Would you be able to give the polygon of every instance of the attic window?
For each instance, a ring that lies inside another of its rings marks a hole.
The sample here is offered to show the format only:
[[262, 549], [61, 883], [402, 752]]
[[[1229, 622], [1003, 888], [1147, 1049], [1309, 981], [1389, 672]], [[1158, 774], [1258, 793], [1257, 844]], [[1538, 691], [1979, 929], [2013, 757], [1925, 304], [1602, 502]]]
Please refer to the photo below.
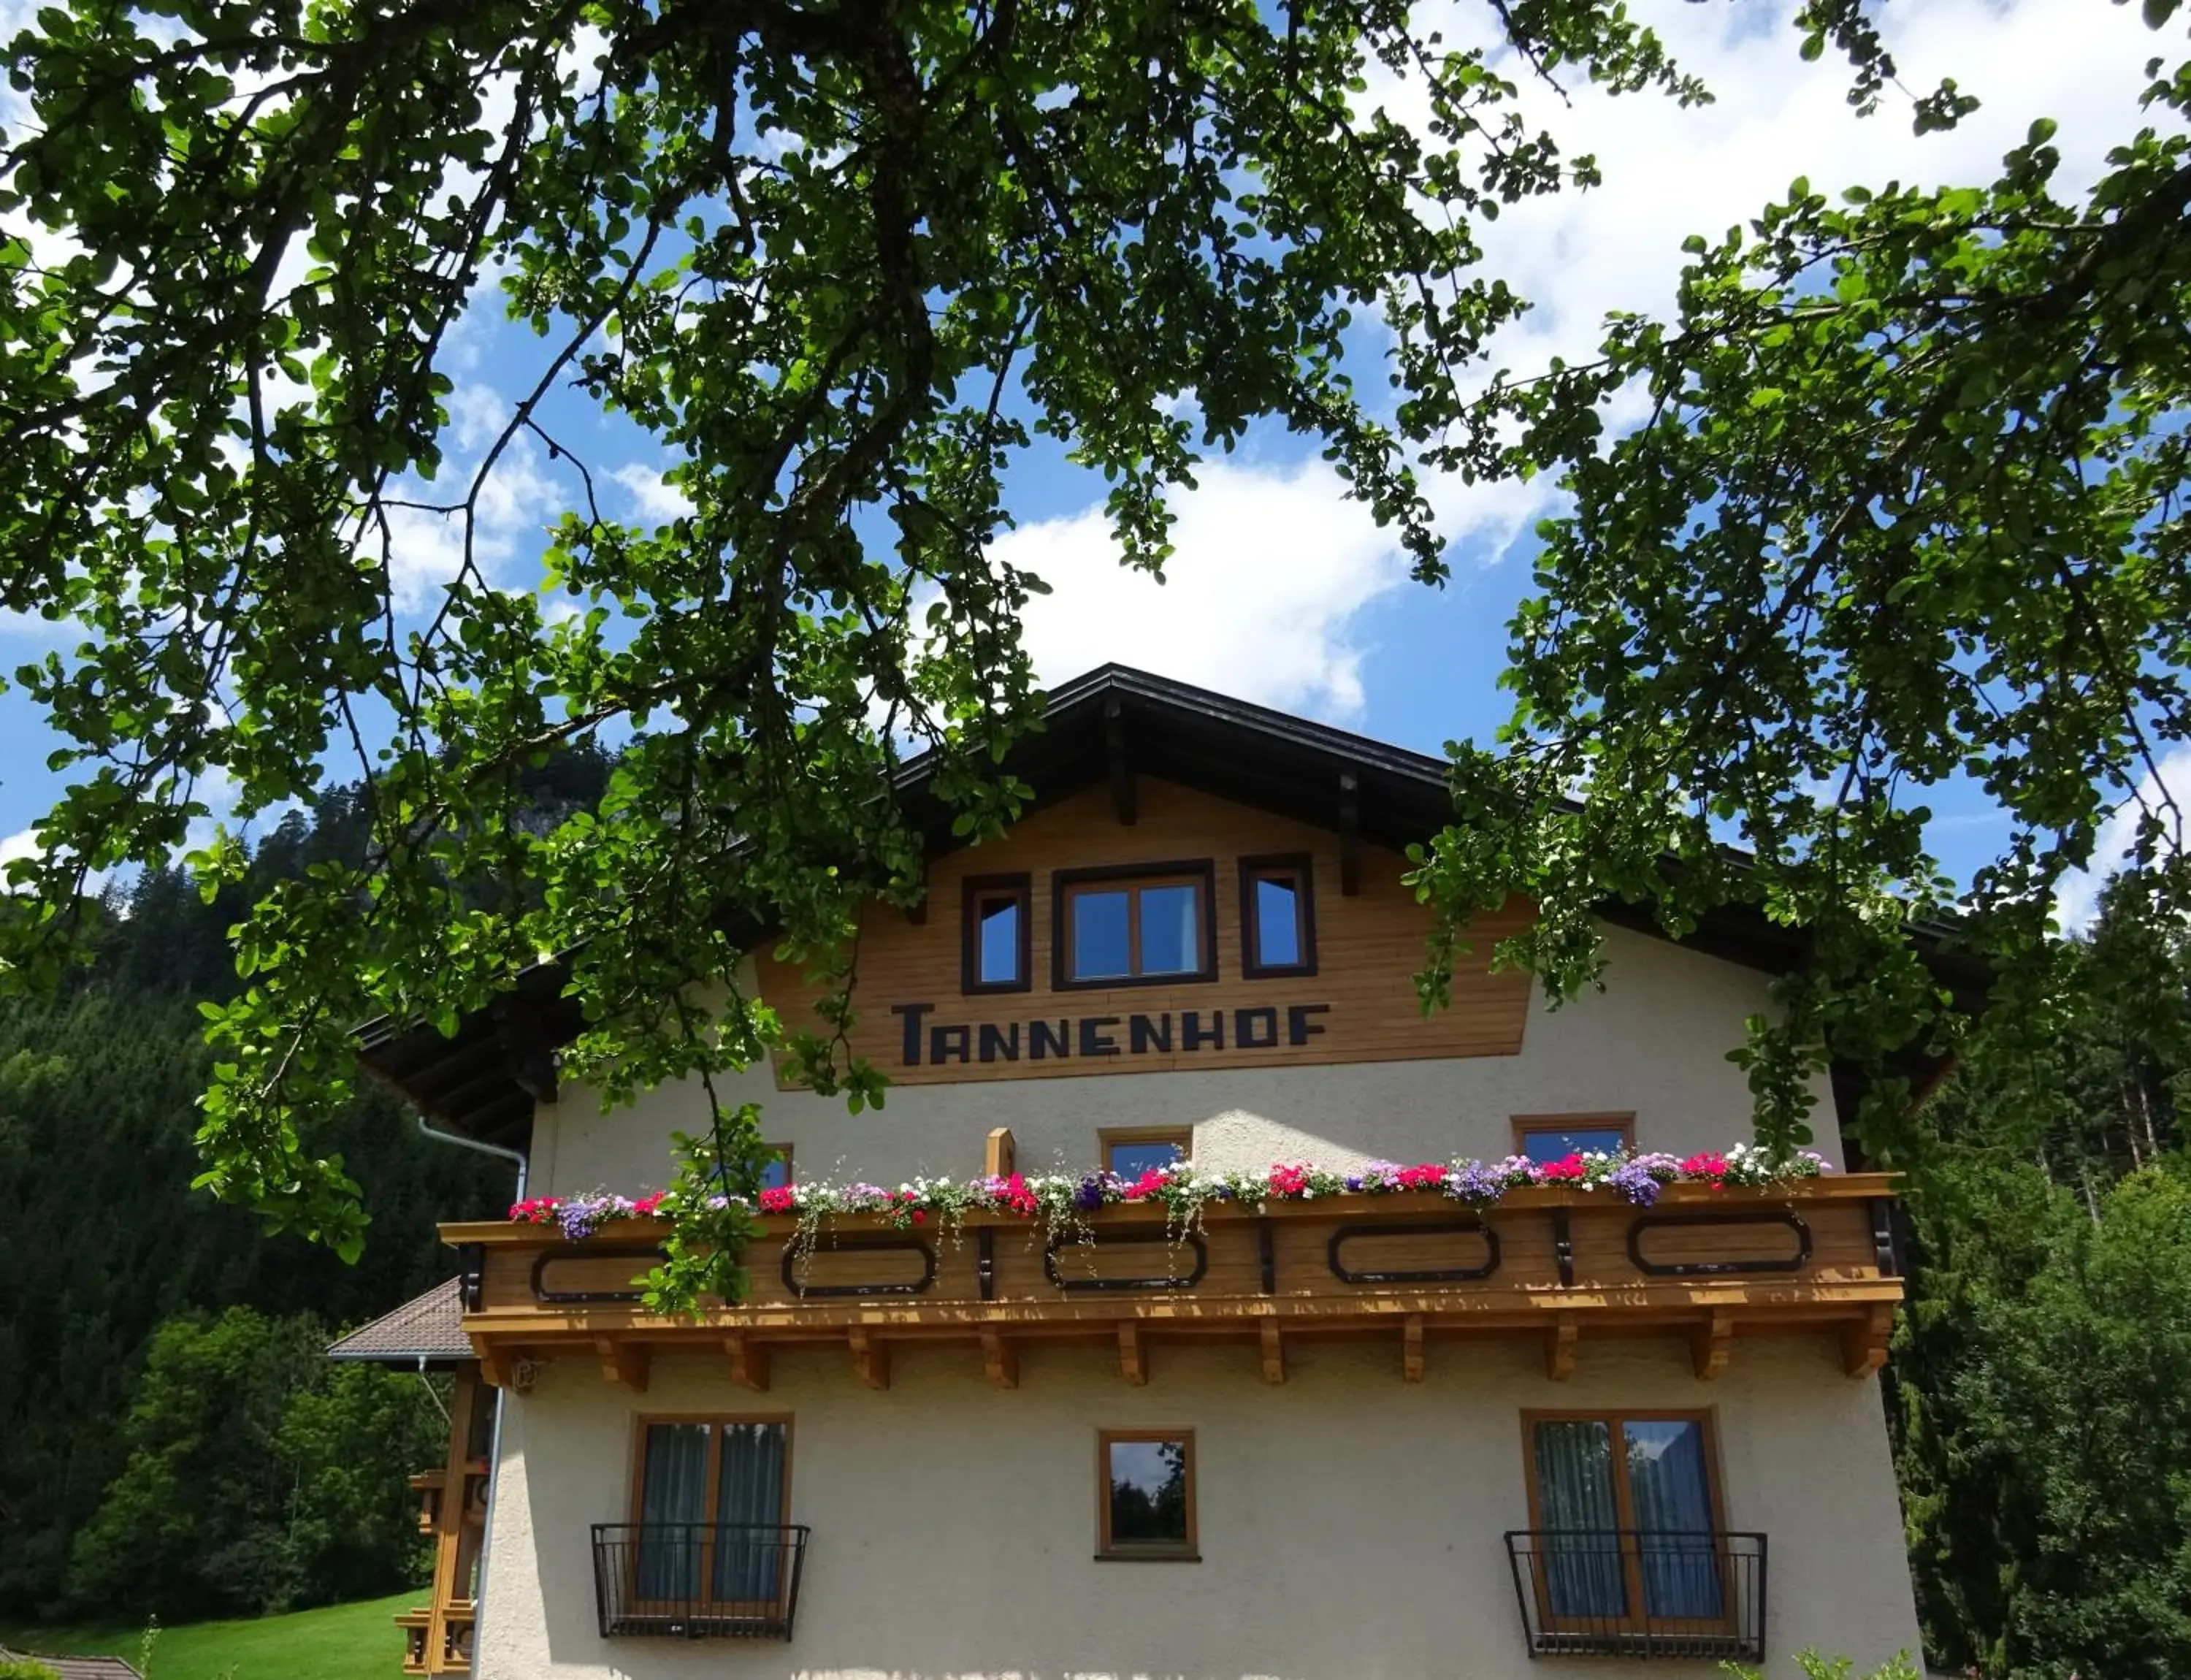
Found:
[[1312, 860], [1306, 855], [1243, 858], [1240, 863], [1243, 975], [1249, 978], [1315, 975], [1316, 971]]
[[1062, 989], [1205, 981], [1215, 978], [1213, 865], [1206, 860], [1135, 868], [1060, 871], [1056, 874], [1055, 986]]
[[962, 991], [966, 994], [1025, 991], [1031, 987], [1031, 951], [1030, 877], [1025, 874], [970, 878], [965, 886]]

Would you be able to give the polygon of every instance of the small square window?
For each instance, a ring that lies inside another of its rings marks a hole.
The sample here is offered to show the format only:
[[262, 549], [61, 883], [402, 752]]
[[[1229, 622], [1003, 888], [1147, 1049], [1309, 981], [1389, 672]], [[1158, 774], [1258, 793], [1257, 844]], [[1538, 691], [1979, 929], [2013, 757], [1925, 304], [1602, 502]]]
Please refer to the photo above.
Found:
[[1243, 976], [1249, 978], [1309, 976], [1316, 973], [1312, 860], [1306, 855], [1243, 858], [1240, 867]]
[[1633, 1116], [1612, 1114], [1517, 1116], [1513, 1122], [1517, 1151], [1532, 1162], [1541, 1164], [1556, 1161], [1574, 1153], [1611, 1153], [1632, 1151], [1634, 1145]]
[[793, 1181], [793, 1147], [789, 1142], [765, 1144], [762, 1147], [772, 1156], [763, 1167], [760, 1183], [763, 1188], [778, 1188], [788, 1186]]
[[1150, 1170], [1161, 1169], [1191, 1156], [1192, 1134], [1188, 1130], [1119, 1130], [1099, 1133], [1104, 1169], [1123, 1178], [1134, 1181]]
[[1209, 980], [1215, 978], [1211, 925], [1210, 865], [1204, 863], [1152, 866], [1145, 871], [1059, 871], [1055, 879], [1056, 902], [1054, 985], [1060, 988]]
[[1028, 990], [1031, 985], [1030, 876], [1022, 874], [970, 879], [965, 886], [962, 991], [967, 994]]
[[1098, 1432], [1099, 1558], [1127, 1560], [1197, 1561], [1193, 1434], [1187, 1430], [1118, 1430]]

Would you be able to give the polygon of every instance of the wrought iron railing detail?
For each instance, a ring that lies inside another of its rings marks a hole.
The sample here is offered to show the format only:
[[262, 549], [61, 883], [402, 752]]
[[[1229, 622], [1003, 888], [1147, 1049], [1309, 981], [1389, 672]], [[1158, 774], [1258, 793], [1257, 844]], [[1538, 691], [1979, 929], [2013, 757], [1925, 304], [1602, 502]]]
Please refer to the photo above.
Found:
[[794, 1630], [805, 1546], [811, 1529], [805, 1525], [648, 1523], [592, 1525], [597, 1608], [602, 1637], [758, 1637], [789, 1639]]
[[1766, 1614], [1767, 1539], [1761, 1533], [1586, 1530], [1509, 1531], [1505, 1536], [1529, 1654], [1763, 1661]]

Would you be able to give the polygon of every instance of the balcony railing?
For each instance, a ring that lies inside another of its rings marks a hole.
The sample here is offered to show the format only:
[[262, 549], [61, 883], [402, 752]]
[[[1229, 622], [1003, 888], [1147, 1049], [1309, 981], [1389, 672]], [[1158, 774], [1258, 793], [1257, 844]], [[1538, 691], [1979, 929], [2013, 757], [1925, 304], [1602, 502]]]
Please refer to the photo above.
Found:
[[1767, 1536], [1759, 1533], [1642, 1532], [1602, 1530], [1509, 1531], [1505, 1537], [1529, 1654], [1763, 1661], [1766, 1605]]
[[597, 1605], [602, 1637], [763, 1637], [788, 1639], [793, 1633], [807, 1529], [805, 1525], [648, 1523], [592, 1525]]

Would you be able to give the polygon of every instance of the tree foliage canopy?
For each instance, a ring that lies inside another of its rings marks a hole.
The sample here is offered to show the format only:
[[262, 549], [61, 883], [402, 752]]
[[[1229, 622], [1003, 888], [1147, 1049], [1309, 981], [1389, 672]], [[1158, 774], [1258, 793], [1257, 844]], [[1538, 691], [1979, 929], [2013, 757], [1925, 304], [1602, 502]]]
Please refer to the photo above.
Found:
[[[1016, 613], [1039, 583], [995, 558], [1007, 465], [1039, 447], [1102, 472], [1124, 562], [1162, 565], [1170, 490], [1261, 422], [1312, 439], [1434, 584], [1445, 568], [1422, 472], [1567, 474], [1578, 510], [1549, 533], [1544, 602], [1517, 625], [1523, 750], [1496, 765], [1464, 753], [1461, 823], [1430, 856], [1424, 884], [1451, 916], [1521, 886], [1546, 907], [1539, 932], [1509, 953], [1569, 989], [1588, 972], [1587, 906], [1608, 891], [1662, 900], [1676, 924], [1716, 897], [1762, 893], [1775, 914], [1818, 920], [1824, 959], [1751, 1048], [1767, 1137], [1800, 1136], [1805, 1065], [1898, 1037], [1930, 992], [1892, 943], [1889, 883], [1929, 885], [1912, 818], [1881, 789], [1970, 765], [2074, 855], [2095, 806], [2072, 785], [2115, 766], [2173, 688], [2115, 692], [2166, 648], [2173, 545], [2160, 538], [2175, 353], [2128, 312], [2171, 305], [2175, 141], [2138, 143], [2091, 204], [2055, 204], [2038, 142], [1991, 194], [1795, 203], [1698, 260], [1679, 330], [1620, 323], [1602, 366], [1478, 389], [1480, 352], [1523, 301], [1481, 265], [1477, 231], [1503, 204], [1596, 176], [1522, 122], [1489, 53], [1449, 50], [1397, 0], [1289, 3], [578, 0], [65, 0], [9, 48], [26, 120], [8, 139], [0, 208], [23, 232], [0, 250], [0, 606], [71, 621], [82, 641], [19, 676], [59, 732], [71, 783], [20, 862], [0, 957], [18, 982], [52, 979], [86, 871], [165, 856], [222, 783], [244, 813], [316, 797], [339, 760], [364, 778], [371, 846], [270, 890], [238, 930], [242, 994], [212, 1011], [204, 1182], [353, 1251], [363, 1216], [312, 1120], [345, 1091], [352, 1023], [372, 1013], [452, 1022], [541, 952], [568, 950], [590, 1026], [570, 1060], [609, 1096], [749, 1062], [780, 1028], [737, 984], [733, 925], [771, 926], [847, 994], [853, 907], [919, 893], [917, 851], [885, 789], [908, 743], [930, 750], [965, 833], [993, 830], [1022, 797], [997, 757], [1035, 713]], [[1652, 97], [1705, 98], [1624, 7], [1602, 0], [1492, 1], [1515, 63]], [[446, 486], [452, 333], [492, 282], [539, 339], [537, 377], [477, 458]], [[538, 594], [497, 587], [475, 539], [498, 467], [533, 446], [573, 472]], [[555, 429], [565, 392], [657, 440], [688, 510], [652, 527], [606, 517], [579, 439]], [[623, 749], [603, 797], [556, 824], [527, 821], [523, 774], [559, 746], [606, 738]], [[1803, 50], [1843, 50], [1869, 107], [1895, 71], [1857, 0], [1813, 0]], [[714, 1187], [755, 1187], [759, 1124], [720, 1108], [690, 1169]], [[2059, 386], [2029, 468], [1978, 473], [1986, 439]], [[824, 1036], [793, 1042], [813, 1084], [873, 1101], [879, 1081]], [[2092, 601], [2073, 637], [2018, 629], [2035, 586]], [[1651, 424], [1605, 448], [1604, 406], [1639, 377], [1662, 399]], [[2015, 502], [2046, 539], [2003, 545], [1965, 527]], [[2096, 448], [2114, 465], [2102, 514], [2063, 475]], [[1368, 107], [1370, 74], [1408, 85], [1420, 128]], [[418, 582], [443, 514], [464, 533], [450, 574]], [[1760, 863], [1738, 880], [1715, 848], [1716, 823], [1741, 829]], [[1349, 372], [1382, 356], [1396, 395], [1363, 398]], [[1916, 103], [1921, 127], [1965, 109], [1951, 83]], [[2040, 691], [1998, 728], [1987, 708], [2019, 681]], [[247, 867], [232, 844], [201, 862], [215, 886]], [[1578, 817], [1558, 802], [1579, 777], [1603, 794]]]

